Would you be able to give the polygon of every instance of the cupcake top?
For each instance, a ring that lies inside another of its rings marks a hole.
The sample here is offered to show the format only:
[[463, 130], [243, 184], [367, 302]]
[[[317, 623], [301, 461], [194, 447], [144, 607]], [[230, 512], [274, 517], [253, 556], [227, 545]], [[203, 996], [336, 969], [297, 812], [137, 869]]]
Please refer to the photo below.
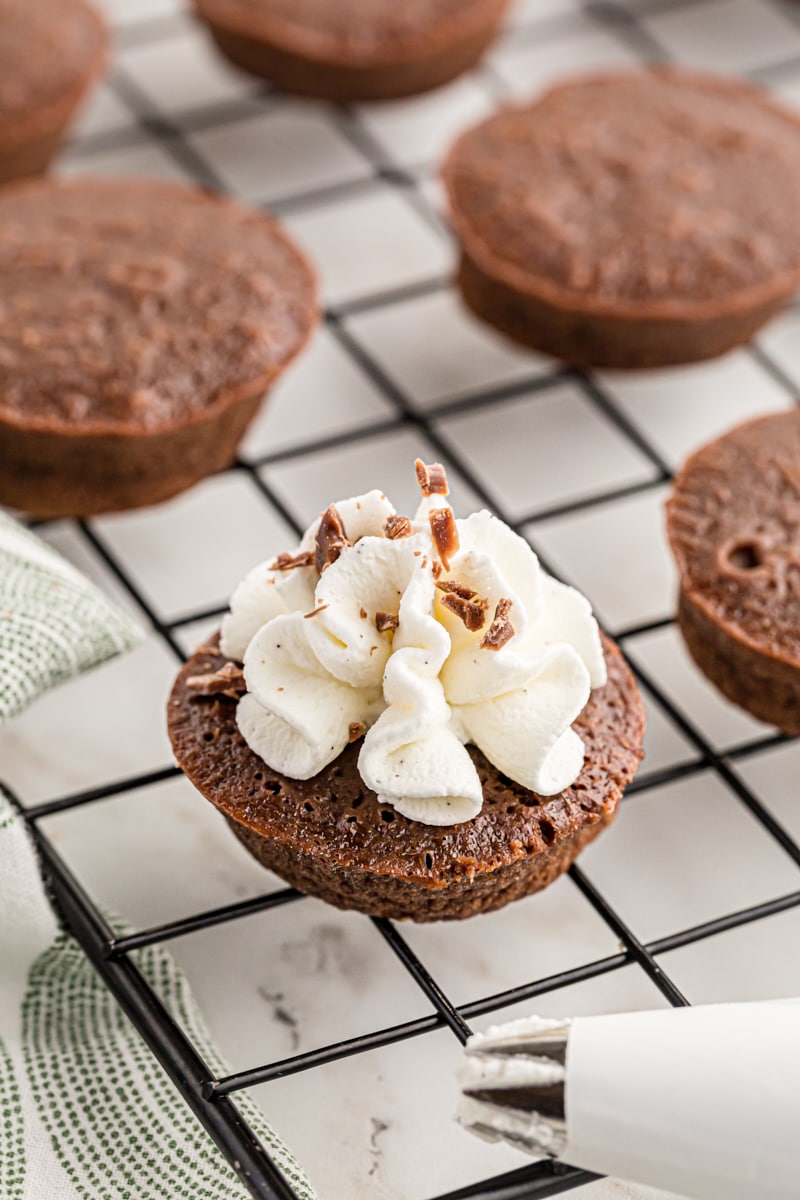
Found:
[[50, 125], [58, 126], [66, 109], [71, 108], [100, 67], [105, 53], [107, 38], [104, 23], [98, 12], [83, 0], [0, 0], [0, 146], [24, 140], [33, 132], [46, 131]]
[[195, 187], [144, 180], [81, 179], [73, 181], [42, 181], [5, 188], [0, 195], [0, 410], [4, 420], [53, 431], [80, 425], [82, 431], [117, 433], [131, 427], [151, 431], [202, 415], [242, 393], [265, 387], [304, 343], [316, 319], [314, 278], [308, 263], [278, 225], [263, 214]]
[[460, 137], [444, 168], [454, 222], [464, 249], [481, 269], [524, 291], [527, 287], [615, 308], [698, 306], [729, 299], [732, 292], [752, 294], [800, 274], [800, 237], [796, 217], [800, 199], [800, 120], [751, 85], [683, 70], [661, 68], [578, 78], [553, 88], [533, 104], [505, 109]]
[[344, 59], [379, 63], [389, 50], [394, 54], [406, 47], [411, 52], [434, 48], [439, 41], [449, 41], [482, 24], [503, 5], [496, 0], [403, 0], [403, 4], [390, 0], [231, 0], [193, 0], [201, 14], [253, 33], [278, 38], [304, 55], [323, 58], [339, 53]]
[[412, 519], [399, 514], [379, 490], [333, 504], [308, 528], [298, 547], [254, 568], [236, 589], [222, 627], [221, 651], [244, 664], [242, 683], [231, 668], [230, 689], [247, 688], [237, 706], [237, 724], [248, 746], [275, 771], [294, 779], [310, 779], [332, 762], [349, 744], [363, 737], [357, 768], [365, 786], [407, 818], [433, 825], [459, 824], [478, 815], [483, 802], [482, 783], [465, 745], [475, 744], [498, 771], [539, 795], [555, 795], [576, 780], [584, 761], [584, 744], [571, 726], [586, 705], [591, 689], [606, 682], [606, 669], [598, 628], [587, 599], [545, 574], [527, 543], [485, 510], [458, 521], [448, 503], [444, 469], [416, 461], [422, 500]]

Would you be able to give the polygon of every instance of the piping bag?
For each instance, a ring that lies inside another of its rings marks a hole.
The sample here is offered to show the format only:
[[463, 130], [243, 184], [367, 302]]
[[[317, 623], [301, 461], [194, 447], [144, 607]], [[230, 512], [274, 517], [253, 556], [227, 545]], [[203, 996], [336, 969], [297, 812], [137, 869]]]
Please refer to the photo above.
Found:
[[530, 1017], [492, 1028], [469, 1039], [458, 1071], [462, 1093], [456, 1118], [472, 1132], [489, 1140], [504, 1140], [533, 1155], [557, 1157], [574, 1166], [689, 1195], [700, 1200], [797, 1200], [800, 1195], [800, 1000], [705, 1006], [559, 1020]]

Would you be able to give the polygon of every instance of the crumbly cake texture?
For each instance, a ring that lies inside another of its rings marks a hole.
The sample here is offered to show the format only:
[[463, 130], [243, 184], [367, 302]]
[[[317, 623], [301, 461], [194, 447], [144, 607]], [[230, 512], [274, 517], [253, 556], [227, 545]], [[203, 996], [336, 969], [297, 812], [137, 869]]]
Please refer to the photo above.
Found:
[[793, 410], [744, 423], [690, 457], [677, 477], [667, 508], [668, 535], [680, 576], [679, 624], [688, 648], [699, 667], [728, 698], [762, 720], [788, 733], [800, 734], [800, 629], [797, 622], [800, 597], [800, 412]]
[[800, 234], [794, 217], [800, 200], [800, 119], [752, 85], [672, 67], [579, 77], [554, 88], [530, 105], [505, 109], [463, 135], [454, 145], [443, 168], [454, 228], [463, 250], [458, 279], [466, 302], [478, 315], [518, 341], [579, 366], [652, 367], [713, 357], [747, 340], [800, 287]]
[[[361, 780], [357, 767], [361, 730], [354, 730], [355, 741], [330, 765], [309, 781], [293, 780], [276, 773], [248, 748], [235, 723], [236, 700], [223, 694], [237, 668], [220, 654], [215, 640], [198, 650], [181, 671], [168, 704], [169, 732], [177, 762], [198, 790], [222, 812], [236, 836], [263, 865], [292, 885], [342, 908], [422, 922], [462, 918], [493, 910], [547, 886], [569, 867], [581, 849], [614, 819], [623, 792], [639, 765], [645, 720], [641, 696], [617, 646], [603, 638], [609, 683], [595, 691], [574, 726], [587, 749], [581, 774], [570, 787], [555, 796], [540, 797], [499, 773], [474, 746], [469, 751], [480, 775], [484, 796], [483, 810], [475, 819], [453, 826], [433, 826], [411, 821], [379, 802]], [[222, 670], [227, 674], [216, 694], [207, 679]]]
[[276, 223], [264, 215], [198, 188], [152, 181], [83, 179], [13, 185], [0, 194], [0, 460], [0, 501], [42, 516], [82, 515], [149, 504], [167, 498], [231, 462], [242, 434], [257, 410], [267, 387], [301, 348], [316, 322], [315, 283], [309, 264]]
[[92, 84], [104, 68], [107, 54], [108, 37], [104, 20], [93, 6], [82, 0], [0, 0], [0, 183], [43, 172], [58, 148], [69, 122]]
[[269, 0], [193, 0], [197, 13], [204, 19], [220, 50], [238, 65], [255, 74], [270, 79], [288, 92], [337, 100], [389, 99], [423, 92], [446, 83], [472, 66], [493, 39], [509, 0], [406, 0], [400, 5], [391, 0]]

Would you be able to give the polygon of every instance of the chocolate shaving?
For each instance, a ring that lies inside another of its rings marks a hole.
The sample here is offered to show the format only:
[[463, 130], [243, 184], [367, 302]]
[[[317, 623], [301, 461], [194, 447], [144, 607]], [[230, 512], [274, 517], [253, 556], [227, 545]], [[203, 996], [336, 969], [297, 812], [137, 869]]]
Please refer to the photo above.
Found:
[[433, 494], [447, 495], [449, 490], [445, 469], [440, 463], [425, 464], [421, 459], [416, 459], [414, 463], [417, 481], [423, 496], [427, 497]]
[[500, 649], [512, 639], [516, 631], [508, 618], [508, 614], [512, 606], [512, 600], [505, 598], [500, 598], [497, 604], [493, 620], [488, 630], [479, 643], [480, 647], [495, 651]]
[[318, 570], [321, 572], [338, 558], [343, 550], [351, 545], [347, 537], [339, 512], [334, 505], [330, 505], [322, 516], [316, 538], [316, 551], [314, 560]]
[[328, 603], [323, 603], [310, 612], [304, 614], [304, 619], [308, 619], [314, 617], [329, 607]]
[[452, 612], [461, 619], [468, 631], [476, 632], [484, 627], [486, 620], [486, 610], [488, 606], [488, 601], [484, 599], [474, 600], [463, 597], [453, 592], [448, 592], [442, 600], [442, 606]]
[[193, 698], [216, 696], [224, 696], [231, 699], [237, 699], [247, 690], [242, 667], [232, 662], [227, 662], [214, 673], [190, 676], [186, 681], [186, 686], [196, 693]]
[[384, 531], [387, 538], [393, 540], [410, 536], [412, 531], [412, 524], [410, 518], [395, 514], [388, 517], [384, 524]]
[[362, 722], [351, 722], [349, 726], [349, 741], [352, 743], [362, 737], [366, 730], [366, 725]]
[[303, 551], [294, 556], [286, 552], [280, 553], [270, 565], [270, 570], [286, 571], [301, 567], [305, 567], [314, 565], [315, 557], [313, 551]]
[[375, 615], [375, 621], [376, 627], [379, 632], [384, 632], [396, 629], [399, 624], [399, 618], [391, 613], [381, 611], [377, 611]]
[[445, 569], [449, 571], [450, 559], [459, 549], [459, 539], [454, 516], [452, 510], [448, 508], [439, 508], [429, 513], [429, 522], [434, 543], [438, 554]]

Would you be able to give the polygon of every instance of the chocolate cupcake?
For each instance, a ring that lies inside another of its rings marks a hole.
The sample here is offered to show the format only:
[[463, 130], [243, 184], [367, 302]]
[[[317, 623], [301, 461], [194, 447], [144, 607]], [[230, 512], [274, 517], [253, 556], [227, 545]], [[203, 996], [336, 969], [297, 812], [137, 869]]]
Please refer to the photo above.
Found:
[[678, 475], [667, 508], [668, 535], [680, 575], [679, 622], [687, 647], [699, 667], [726, 697], [760, 719], [790, 734], [800, 734], [800, 412], [790, 411], [746, 422], [691, 456]]
[[0, 0], [0, 183], [44, 172], [58, 149], [68, 125], [92, 84], [104, 68], [108, 41], [105, 23], [95, 8], [83, 0]]
[[0, 195], [0, 502], [43, 516], [85, 515], [161, 502], [229, 463], [266, 390], [303, 345], [317, 319], [313, 275], [304, 257], [275, 223], [263, 215], [197, 188], [151, 181], [91, 179], [14, 185]]
[[454, 228], [462, 248], [459, 282], [465, 302], [477, 315], [517, 341], [580, 367], [646, 368], [689, 362], [714, 357], [748, 340], [800, 286], [800, 120], [753, 86], [677, 69], [659, 67], [635, 72], [590, 76], [561, 84], [530, 105], [505, 109], [458, 139], [443, 168]]
[[297, 548], [255, 568], [236, 590], [219, 639], [199, 649], [179, 674], [168, 705], [169, 732], [178, 763], [197, 788], [223, 813], [235, 834], [259, 861], [295, 886], [343, 908], [418, 921], [461, 918], [495, 909], [549, 885], [611, 820], [641, 758], [644, 712], [635, 683], [616, 646], [600, 635], [586, 599], [543, 573], [527, 543], [485, 511], [457, 522], [448, 506], [442, 468], [418, 465], [424, 500], [413, 520], [397, 514], [382, 492], [374, 492], [332, 505], [310, 528]]
[[365, 100], [388, 99], [420, 93], [447, 83], [473, 65], [494, 37], [509, 0], [407, 0], [399, 5], [391, 0], [243, 0], [194, 0], [196, 11], [204, 19], [221, 51], [233, 62], [256, 75], [269, 79], [288, 92], [333, 100]]

